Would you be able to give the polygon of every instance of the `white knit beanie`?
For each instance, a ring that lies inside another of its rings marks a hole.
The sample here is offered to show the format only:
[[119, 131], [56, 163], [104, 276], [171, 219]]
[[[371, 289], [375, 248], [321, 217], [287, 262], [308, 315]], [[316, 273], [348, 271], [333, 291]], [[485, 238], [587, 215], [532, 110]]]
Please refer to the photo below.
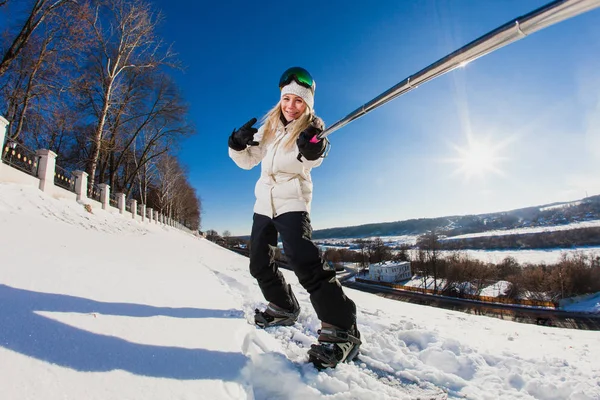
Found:
[[288, 85], [284, 86], [281, 90], [281, 98], [287, 94], [292, 94], [301, 97], [311, 110], [314, 110], [314, 95], [311, 89], [300, 85], [296, 82], [293, 79]]

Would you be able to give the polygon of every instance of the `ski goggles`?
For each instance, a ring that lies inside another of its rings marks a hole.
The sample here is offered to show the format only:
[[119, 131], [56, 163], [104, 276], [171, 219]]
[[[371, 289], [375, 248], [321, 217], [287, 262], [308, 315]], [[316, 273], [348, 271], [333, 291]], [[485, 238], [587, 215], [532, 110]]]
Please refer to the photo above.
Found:
[[285, 86], [292, 82], [293, 80], [300, 85], [307, 88], [311, 89], [314, 94], [316, 84], [314, 80], [308, 71], [303, 68], [299, 67], [293, 67], [286, 70], [282, 75], [279, 82], [279, 88], [281, 89]]

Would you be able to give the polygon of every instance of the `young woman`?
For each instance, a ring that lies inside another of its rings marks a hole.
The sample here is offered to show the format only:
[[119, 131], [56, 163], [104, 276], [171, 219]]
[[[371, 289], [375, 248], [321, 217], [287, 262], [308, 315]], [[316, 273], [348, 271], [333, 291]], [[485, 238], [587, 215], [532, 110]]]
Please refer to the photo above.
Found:
[[284, 72], [279, 82], [280, 100], [264, 118], [262, 126], [258, 129], [253, 127], [257, 120], [253, 118], [229, 136], [229, 155], [240, 168], [249, 169], [261, 163], [261, 175], [255, 186], [255, 202], [250, 244], [250, 272], [257, 281], [265, 298], [269, 303], [264, 311], [256, 310], [255, 323], [262, 328], [279, 325], [292, 326], [297, 319], [300, 309], [293, 292], [274, 262], [273, 257], [279, 233], [285, 254], [300, 282], [310, 295], [311, 302], [322, 324], [317, 344], [312, 345], [309, 351], [309, 359], [319, 368], [335, 367], [339, 362], [349, 361], [356, 357], [360, 344], [360, 334], [356, 327], [356, 305], [344, 293], [335, 273], [320, 256], [318, 247], [311, 241], [312, 229], [309, 216], [313, 189], [310, 170], [322, 163], [328, 142], [317, 137], [324, 129], [323, 121], [314, 114], [314, 102], [315, 82], [307, 70], [294, 66]]

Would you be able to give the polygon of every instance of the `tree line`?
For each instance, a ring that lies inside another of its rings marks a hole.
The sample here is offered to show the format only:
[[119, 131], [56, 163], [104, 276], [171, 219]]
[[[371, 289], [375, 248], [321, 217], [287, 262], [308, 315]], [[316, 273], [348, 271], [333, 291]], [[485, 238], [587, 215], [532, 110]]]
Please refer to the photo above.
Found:
[[502, 235], [484, 236], [469, 238], [455, 239], [449, 238], [441, 240], [441, 248], [445, 250], [486, 249], [536, 249], [559, 248], [568, 248], [586, 246], [595, 246], [600, 245], [600, 227], [577, 228], [576, 229], [520, 234]]
[[570, 255], [563, 252], [559, 261], [551, 264], [518, 263], [514, 257], [507, 257], [499, 263], [484, 262], [473, 258], [460, 251], [445, 251], [438, 235], [434, 232], [430, 232], [418, 238], [415, 246], [403, 245], [393, 249], [380, 238], [369, 240], [361, 239], [354, 242], [356, 249], [338, 248], [330, 248], [324, 251], [324, 258], [335, 263], [356, 263], [362, 270], [371, 264], [387, 261], [410, 261], [413, 275], [418, 276], [423, 280], [423, 286], [439, 291], [447, 295], [458, 297], [470, 294], [478, 294], [484, 288], [500, 281], [507, 282], [507, 289], [502, 296], [515, 299], [526, 298], [537, 300], [557, 301], [561, 299], [600, 291], [600, 255], [593, 255], [576, 252]]
[[539, 300], [557, 301], [561, 299], [600, 291], [600, 255], [577, 252], [571, 254], [563, 253], [559, 261], [549, 264], [542, 263], [538, 264], [532, 263], [520, 264], [512, 257], [507, 257], [497, 264], [476, 260], [459, 251], [447, 252], [442, 256], [443, 247], [436, 232], [430, 232], [418, 238], [416, 255], [412, 261], [412, 271], [420, 276], [434, 278], [434, 289], [450, 295], [459, 296], [466, 294], [477, 294], [485, 287], [500, 281], [507, 282], [507, 290], [502, 296], [515, 299], [524, 298]]
[[195, 133], [195, 128], [188, 120], [188, 107], [170, 74], [181, 65], [171, 47], [164, 43], [157, 31], [163, 18], [149, 0], [1, 0], [0, 17], [7, 21], [0, 42], [0, 112], [10, 123], [7, 133], [7, 140], [32, 149], [46, 148], [57, 153], [57, 164], [69, 170], [79, 169], [87, 172], [90, 188], [95, 184], [108, 183], [112, 192], [121, 192], [195, 230], [200, 228], [201, 200], [189, 182], [186, 169], [175, 156], [183, 139]]

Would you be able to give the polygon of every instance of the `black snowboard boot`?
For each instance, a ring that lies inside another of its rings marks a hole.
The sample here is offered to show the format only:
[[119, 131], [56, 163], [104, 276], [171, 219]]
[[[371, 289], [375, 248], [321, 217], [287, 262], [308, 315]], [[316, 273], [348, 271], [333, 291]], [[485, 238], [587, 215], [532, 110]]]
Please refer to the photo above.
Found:
[[272, 303], [269, 303], [265, 311], [255, 310], [255, 324], [261, 328], [265, 328], [273, 326], [292, 326], [296, 321], [300, 312], [300, 307], [296, 298], [290, 286], [288, 284], [288, 290], [293, 302], [294, 308], [291, 310], [284, 309]]
[[349, 362], [354, 360], [358, 355], [361, 343], [360, 334], [355, 324], [350, 330], [345, 330], [330, 326], [324, 327], [318, 331], [319, 335], [318, 340], [319, 344], [313, 344], [308, 352], [310, 362], [314, 364], [317, 369], [334, 368], [341, 362]]

